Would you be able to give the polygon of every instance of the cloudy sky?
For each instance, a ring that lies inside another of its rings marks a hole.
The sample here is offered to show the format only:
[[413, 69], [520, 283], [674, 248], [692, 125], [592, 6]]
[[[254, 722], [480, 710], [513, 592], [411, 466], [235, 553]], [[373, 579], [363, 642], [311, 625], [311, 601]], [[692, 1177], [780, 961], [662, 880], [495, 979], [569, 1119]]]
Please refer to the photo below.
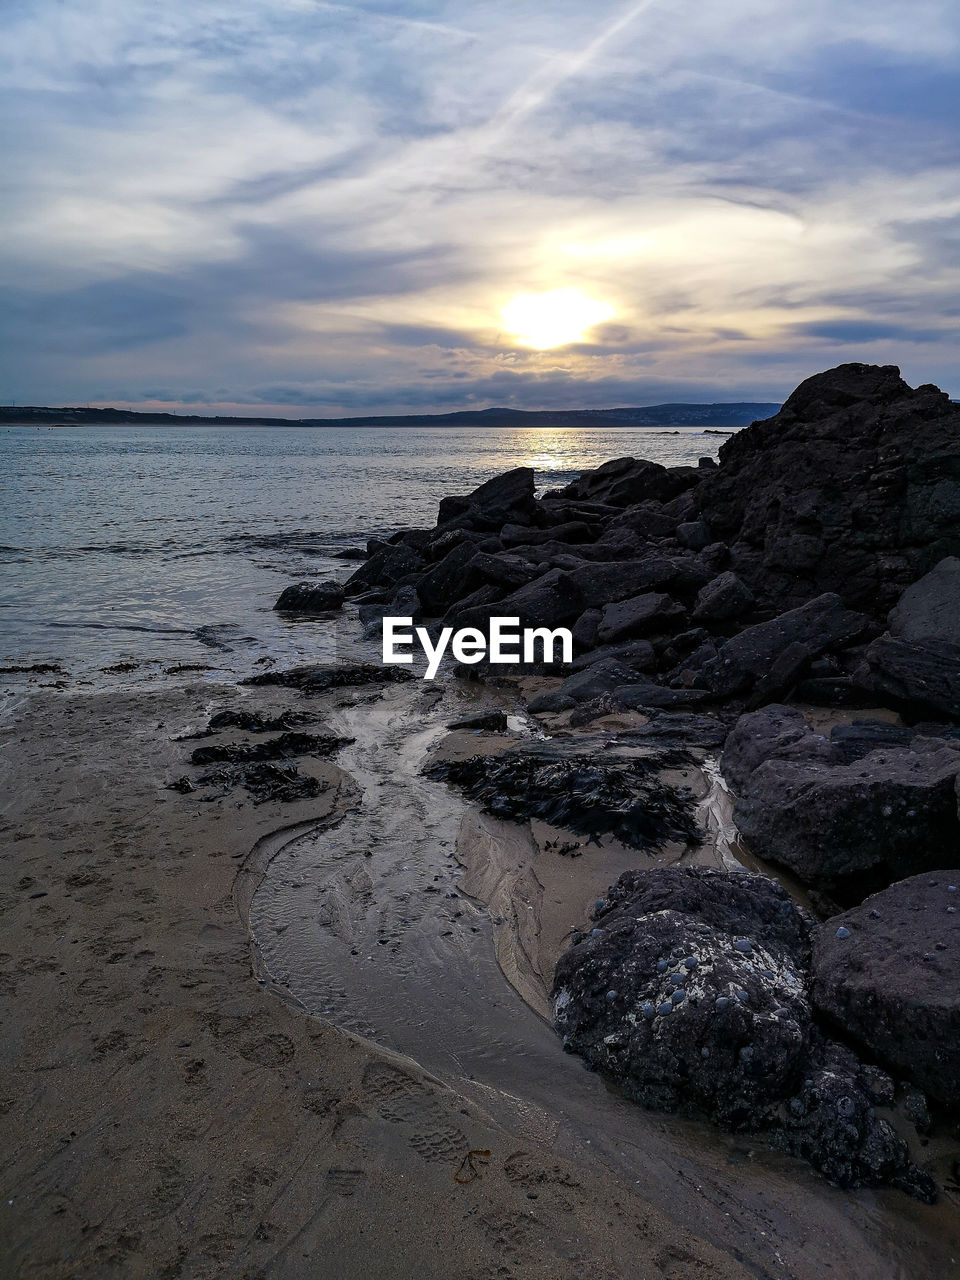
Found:
[[0, 9], [3, 145], [0, 259], [0, 402], [167, 405], [297, 414], [428, 411], [506, 403], [524, 407], [609, 406], [681, 399], [781, 399], [803, 376], [847, 359], [900, 364], [911, 383], [934, 381], [960, 396], [957, 343], [960, 308], [960, 6], [950, 0], [486, 0], [8, 0]]

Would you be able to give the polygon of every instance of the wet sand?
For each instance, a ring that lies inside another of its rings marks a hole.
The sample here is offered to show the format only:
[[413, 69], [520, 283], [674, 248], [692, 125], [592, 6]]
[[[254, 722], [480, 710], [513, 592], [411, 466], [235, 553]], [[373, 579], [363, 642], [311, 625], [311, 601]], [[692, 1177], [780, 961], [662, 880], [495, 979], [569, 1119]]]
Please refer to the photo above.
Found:
[[[190, 745], [172, 740], [242, 699], [236, 688], [117, 694], [35, 693], [7, 719], [3, 732], [3, 1022], [1, 1274], [13, 1276], [465, 1277], [632, 1277], [847, 1276], [928, 1280], [952, 1273], [959, 1242], [943, 1213], [891, 1192], [838, 1192], [797, 1162], [690, 1122], [647, 1113], [616, 1097], [569, 1055], [536, 1010], [557, 946], [584, 914], [613, 864], [546, 850], [552, 832], [486, 829], [486, 858], [468, 856], [484, 825], [449, 789], [418, 775], [425, 754], [476, 695], [458, 683], [432, 688], [416, 684], [349, 691], [307, 704], [330, 729], [357, 738], [333, 762], [310, 765], [327, 789], [312, 801], [254, 806], [243, 791], [210, 801], [164, 789], [183, 769]], [[288, 691], [264, 689], [242, 694], [245, 709], [303, 707]], [[496, 964], [510, 938], [523, 1000]], [[527, 895], [525, 926], [503, 924]]]

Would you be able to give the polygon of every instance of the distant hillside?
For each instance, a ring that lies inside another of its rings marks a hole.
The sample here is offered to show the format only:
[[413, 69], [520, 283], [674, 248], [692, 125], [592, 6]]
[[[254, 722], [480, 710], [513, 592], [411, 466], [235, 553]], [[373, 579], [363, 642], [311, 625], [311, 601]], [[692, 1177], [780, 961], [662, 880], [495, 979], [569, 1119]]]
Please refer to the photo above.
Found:
[[279, 418], [211, 416], [140, 412], [107, 408], [67, 407], [60, 408], [0, 406], [0, 423], [25, 423], [79, 425], [113, 424], [245, 426], [249, 425], [329, 427], [480, 426], [509, 427], [561, 427], [592, 426], [615, 427], [660, 426], [737, 427], [774, 415], [781, 407], [778, 403], [756, 402], [678, 403], [611, 409], [586, 409], [527, 411], [499, 407], [442, 414], [299, 419]]

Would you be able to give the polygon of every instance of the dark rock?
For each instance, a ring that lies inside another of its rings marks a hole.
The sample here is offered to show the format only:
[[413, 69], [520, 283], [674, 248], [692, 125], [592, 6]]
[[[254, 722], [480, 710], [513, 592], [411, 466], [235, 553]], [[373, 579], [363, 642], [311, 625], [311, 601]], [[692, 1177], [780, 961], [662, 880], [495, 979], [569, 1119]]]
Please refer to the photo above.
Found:
[[561, 570], [553, 569], [491, 606], [484, 605], [465, 610], [457, 615], [458, 625], [485, 628], [491, 616], [519, 617], [521, 627], [543, 627], [554, 628], [573, 621], [582, 613], [584, 605], [582, 594], [570, 576]]
[[274, 606], [275, 611], [302, 613], [315, 613], [335, 611], [342, 608], [344, 601], [344, 590], [339, 584], [327, 582], [316, 583], [308, 582], [301, 582], [284, 589]]
[[697, 551], [705, 549], [713, 541], [709, 525], [704, 519], [679, 523], [676, 530], [676, 536], [681, 545], [689, 549]]
[[572, 626], [571, 630], [575, 651], [580, 652], [593, 649], [597, 640], [597, 634], [602, 613], [599, 609], [592, 608], [584, 611]]
[[742, 617], [751, 611], [755, 603], [753, 594], [733, 571], [725, 571], [714, 578], [698, 592], [692, 615], [696, 620], [723, 621]]
[[642, 559], [621, 561], [604, 564], [588, 564], [571, 572], [570, 577], [581, 592], [586, 607], [604, 607], [645, 591], [664, 586], [672, 582], [677, 576], [677, 561], [664, 555], [654, 554]]
[[906, 589], [889, 617], [889, 633], [876, 640], [867, 651], [867, 660], [872, 676], [871, 686], [873, 690], [913, 711], [934, 711], [960, 720], [960, 559], [949, 557], [940, 561], [929, 573]]
[[656, 631], [661, 631], [685, 616], [682, 606], [665, 593], [645, 593], [607, 606], [603, 610], [601, 622], [598, 631], [598, 639], [605, 643]]
[[845, 608], [839, 596], [827, 593], [770, 620], [753, 625], [726, 642], [720, 649], [716, 661], [705, 668], [704, 675], [710, 688], [722, 696], [745, 692], [768, 674], [780, 653], [789, 645], [799, 643], [807, 645], [811, 658], [833, 647], [844, 645], [862, 634], [869, 622], [865, 616]]
[[505, 547], [517, 545], [533, 546], [551, 541], [574, 544], [588, 542], [593, 540], [591, 527], [581, 521], [572, 521], [564, 524], [552, 525], [543, 529], [532, 529], [525, 526], [506, 524], [499, 533]]
[[960, 554], [960, 409], [935, 387], [909, 388], [895, 367], [847, 364], [810, 378], [793, 393], [776, 416], [737, 433], [720, 447], [720, 468], [706, 474], [692, 494], [698, 511], [733, 548], [734, 566], [764, 605], [780, 608], [829, 590], [840, 594], [847, 604], [879, 618], [891, 607], [900, 591], [945, 555]]
[[448, 497], [440, 501], [437, 526], [465, 520], [472, 528], [500, 530], [506, 523], [529, 523], [535, 518], [536, 512], [533, 468], [521, 467], [495, 477], [481, 485], [464, 498]]
[[864, 709], [876, 705], [876, 696], [867, 691], [851, 677], [843, 676], [803, 678], [796, 684], [795, 697], [801, 702], [816, 706], [855, 709]]
[[[868, 1052], [916, 1084], [944, 1105], [955, 1108], [960, 1102], [960, 910], [949, 911], [960, 904], [960, 869], [919, 875], [895, 884], [822, 926], [815, 939], [813, 998], [818, 1009]], [[848, 936], [839, 937], [841, 927]]]
[[508, 726], [506, 713], [500, 710], [492, 710], [452, 722], [446, 727], [450, 730], [506, 732]]
[[413, 586], [407, 585], [398, 587], [387, 603], [361, 604], [358, 611], [360, 621], [364, 628], [365, 636], [379, 630], [384, 617], [408, 617], [414, 622], [421, 621], [421, 608], [418, 594]]
[[752, 709], [787, 695], [793, 690], [809, 666], [813, 655], [810, 646], [802, 642], [796, 641], [787, 645], [776, 657], [763, 677], [757, 681], [747, 702], [748, 709]]
[[862, 897], [863, 892], [920, 871], [948, 866], [956, 860], [960, 837], [955, 780], [960, 772], [960, 753], [946, 745], [926, 751], [892, 748], [877, 750], [848, 765], [825, 764], [820, 760], [767, 759], [743, 781], [733, 810], [736, 823], [756, 854], [789, 868], [802, 880], [841, 897]]
[[518, 589], [541, 575], [536, 565], [519, 557], [503, 553], [494, 555], [478, 551], [469, 562], [467, 573], [470, 580], [478, 579], [510, 591]]
[[658, 463], [626, 457], [613, 460], [585, 474], [559, 492], [564, 499], [598, 500], [615, 507], [625, 507], [650, 499], [665, 501], [697, 484], [701, 477], [695, 468], [678, 467], [669, 469]]
[[624, 709], [637, 710], [675, 708], [695, 706], [705, 701], [707, 695], [702, 691], [687, 687], [666, 687], [642, 676], [635, 676], [632, 682], [618, 686], [612, 695], [617, 706]]
[[424, 561], [420, 553], [402, 545], [398, 546], [389, 545], [378, 551], [362, 564], [347, 581], [344, 587], [345, 594], [354, 595], [368, 587], [388, 587], [396, 585], [406, 575], [417, 572], [423, 568]]
[[662, 538], [675, 536], [679, 520], [663, 511], [662, 503], [654, 501], [645, 501], [629, 507], [613, 521], [614, 527], [622, 527], [630, 529], [645, 538]]
[[673, 867], [626, 872], [594, 912], [595, 928], [559, 959], [554, 988], [556, 1025], [566, 1047], [609, 1076], [624, 1093], [648, 1107], [705, 1115], [729, 1130], [763, 1132], [778, 1145], [802, 1157], [843, 1186], [894, 1184], [931, 1200], [934, 1185], [910, 1163], [906, 1144], [876, 1112], [858, 1061], [847, 1051], [825, 1039], [814, 1024], [806, 988], [812, 923], [776, 882], [761, 876], [695, 867]]
[[602, 695], [611, 693], [619, 687], [637, 681], [638, 675], [634, 669], [614, 660], [601, 660], [579, 670], [565, 679], [558, 689], [538, 696], [529, 703], [529, 710], [535, 714], [545, 712], [560, 712], [569, 709], [578, 703], [590, 701]]
[[619, 643], [602, 646], [575, 658], [569, 666], [570, 671], [580, 671], [602, 662], [613, 661], [624, 667], [630, 668], [633, 672], [649, 670], [655, 663], [655, 653], [652, 645], [647, 640], [627, 640]]
[[472, 801], [496, 817], [520, 821], [535, 818], [597, 841], [606, 835], [631, 848], [650, 851], [670, 841], [692, 842], [700, 839], [691, 793], [668, 786], [657, 776], [662, 770], [692, 761], [685, 752], [675, 750], [643, 758], [618, 758], [613, 750], [598, 758], [569, 752], [550, 742], [491, 756], [480, 756], [458, 762], [437, 762], [424, 769], [427, 776], [458, 785]]
[[721, 759], [722, 774], [735, 790], [740, 790], [754, 771], [768, 759], [793, 759], [807, 762], [819, 759], [827, 762], [833, 759], [829, 741], [821, 735], [816, 735], [801, 712], [795, 708], [773, 704], [740, 717], [727, 737]]
[[477, 553], [477, 546], [471, 540], [460, 540], [437, 562], [422, 575], [416, 584], [422, 607], [426, 616], [439, 616], [453, 603], [463, 598], [482, 584], [482, 579], [469, 568]]

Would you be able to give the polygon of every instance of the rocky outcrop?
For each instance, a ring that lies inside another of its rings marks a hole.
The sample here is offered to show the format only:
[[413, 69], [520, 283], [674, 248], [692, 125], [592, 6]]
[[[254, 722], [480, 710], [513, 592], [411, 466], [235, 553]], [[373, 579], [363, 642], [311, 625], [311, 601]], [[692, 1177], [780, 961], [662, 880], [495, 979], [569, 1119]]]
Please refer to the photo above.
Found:
[[274, 606], [275, 611], [294, 613], [320, 613], [340, 610], [344, 602], [344, 588], [338, 584], [327, 582], [301, 582], [284, 589]]
[[935, 1195], [932, 1181], [910, 1162], [906, 1143], [875, 1110], [877, 1073], [866, 1071], [851, 1052], [826, 1037], [815, 1023], [808, 991], [812, 921], [773, 880], [745, 873], [725, 873], [697, 866], [626, 872], [594, 911], [594, 928], [562, 956], [556, 970], [554, 993], [556, 1027], [566, 1046], [610, 1078], [626, 1095], [651, 1108], [705, 1115], [728, 1130], [761, 1132], [782, 1147], [805, 1158], [840, 1186], [895, 1184], [927, 1200]]
[[925, 874], [905, 879], [823, 925], [816, 934], [813, 950], [813, 1000], [820, 1012], [871, 1055], [917, 1085], [942, 1104], [956, 1109], [960, 1104], [960, 870], [955, 868], [932, 875]]

